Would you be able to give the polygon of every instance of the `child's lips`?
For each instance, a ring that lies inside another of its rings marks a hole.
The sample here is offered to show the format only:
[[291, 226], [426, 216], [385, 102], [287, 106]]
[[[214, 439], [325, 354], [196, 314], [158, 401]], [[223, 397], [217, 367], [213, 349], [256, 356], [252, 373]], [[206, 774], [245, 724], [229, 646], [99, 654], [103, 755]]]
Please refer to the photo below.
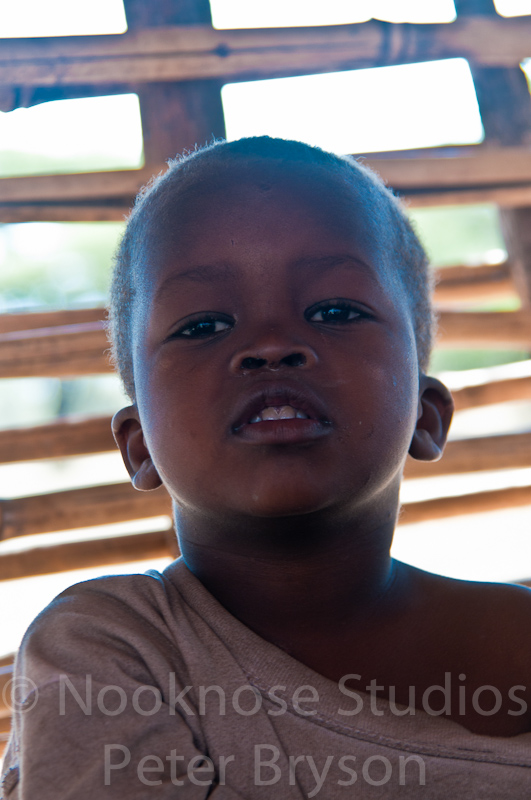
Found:
[[331, 431], [332, 426], [319, 399], [306, 387], [277, 385], [263, 386], [242, 402], [242, 406], [232, 427], [232, 433], [248, 443], [263, 444], [295, 444], [320, 438]]
[[328, 423], [313, 419], [304, 419], [293, 417], [295, 418], [260, 421], [256, 423], [246, 423], [241, 426], [235, 432], [239, 439], [249, 444], [268, 445], [286, 445], [303, 444], [321, 438], [331, 432], [332, 426]]

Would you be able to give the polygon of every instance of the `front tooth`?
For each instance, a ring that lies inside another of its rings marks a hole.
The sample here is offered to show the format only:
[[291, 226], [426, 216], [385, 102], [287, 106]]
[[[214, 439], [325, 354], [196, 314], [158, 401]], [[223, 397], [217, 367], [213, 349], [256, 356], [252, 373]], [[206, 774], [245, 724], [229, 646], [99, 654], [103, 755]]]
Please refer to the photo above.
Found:
[[289, 405], [285, 405], [281, 407], [267, 407], [262, 411], [260, 416], [263, 421], [294, 418], [297, 412], [294, 408]]

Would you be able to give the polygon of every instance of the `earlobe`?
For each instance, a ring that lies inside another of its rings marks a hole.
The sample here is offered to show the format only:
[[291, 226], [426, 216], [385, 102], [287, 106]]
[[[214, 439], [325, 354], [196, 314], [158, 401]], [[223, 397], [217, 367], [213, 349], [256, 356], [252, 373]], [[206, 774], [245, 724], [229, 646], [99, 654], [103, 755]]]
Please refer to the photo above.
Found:
[[454, 409], [453, 399], [448, 389], [436, 378], [421, 375], [419, 394], [419, 414], [414, 434], [410, 445], [409, 454], [417, 460], [434, 461], [442, 457]]
[[121, 452], [124, 463], [129, 474], [134, 488], [140, 491], [150, 491], [163, 485], [146, 446], [136, 404], [122, 409], [115, 414], [112, 421], [112, 429], [115, 440]]

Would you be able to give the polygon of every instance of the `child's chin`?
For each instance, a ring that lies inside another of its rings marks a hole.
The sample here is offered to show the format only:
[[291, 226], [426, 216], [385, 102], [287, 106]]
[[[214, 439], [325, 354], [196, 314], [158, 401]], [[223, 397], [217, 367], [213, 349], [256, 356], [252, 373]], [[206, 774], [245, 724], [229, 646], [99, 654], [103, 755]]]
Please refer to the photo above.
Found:
[[268, 496], [254, 497], [252, 502], [249, 507], [249, 513], [254, 516], [275, 518], [276, 517], [286, 517], [310, 514], [322, 510], [328, 503], [326, 499], [321, 497], [316, 497], [314, 493], [308, 496], [292, 494], [287, 494], [287, 496], [275, 497]]

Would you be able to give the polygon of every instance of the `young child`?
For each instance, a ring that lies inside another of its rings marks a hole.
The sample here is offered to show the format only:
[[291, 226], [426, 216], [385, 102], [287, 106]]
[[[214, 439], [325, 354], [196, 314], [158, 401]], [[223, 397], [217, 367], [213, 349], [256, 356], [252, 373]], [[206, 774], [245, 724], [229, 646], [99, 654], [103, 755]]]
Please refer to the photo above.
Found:
[[138, 198], [118, 254], [111, 301], [111, 329], [116, 361], [132, 403], [113, 418], [114, 433], [136, 490], [147, 491], [163, 484], [171, 495], [182, 557], [161, 573], [107, 577], [79, 584], [62, 593], [32, 624], [19, 651], [14, 727], [4, 769], [4, 798], [30, 800], [305, 798], [530, 798], [531, 785], [531, 594], [526, 588], [450, 580], [391, 560], [389, 552], [399, 506], [399, 488], [406, 456], [429, 461], [441, 456], [452, 414], [451, 395], [439, 381], [426, 375], [432, 327], [426, 257], [397, 201], [373, 174], [356, 162], [298, 143], [262, 137], [209, 146], [177, 161]]

